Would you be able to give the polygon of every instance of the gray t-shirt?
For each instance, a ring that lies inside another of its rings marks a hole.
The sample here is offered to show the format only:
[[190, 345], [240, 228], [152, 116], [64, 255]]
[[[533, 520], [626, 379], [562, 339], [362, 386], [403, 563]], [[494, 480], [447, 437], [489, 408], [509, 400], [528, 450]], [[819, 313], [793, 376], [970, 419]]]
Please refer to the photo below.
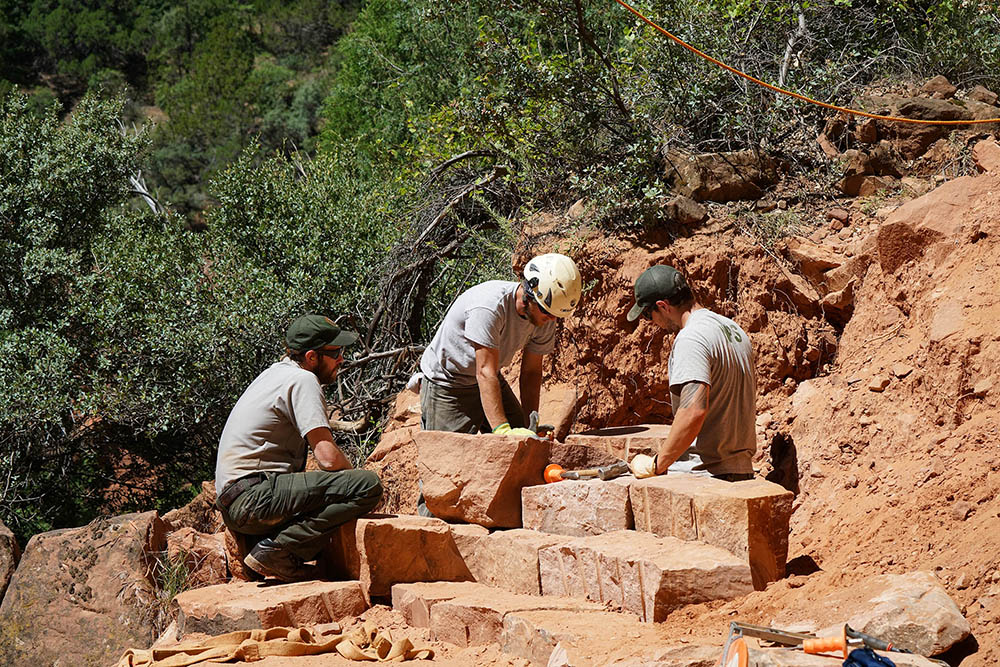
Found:
[[303, 469], [307, 452], [305, 434], [318, 427], [329, 427], [324, 396], [319, 380], [315, 374], [302, 368], [293, 360], [285, 359], [272, 365], [258, 376], [241, 395], [229, 416], [220, 439], [216, 469], [216, 490], [221, 493], [227, 483], [254, 472], [296, 472]]
[[756, 385], [751, 342], [745, 331], [730, 319], [702, 308], [692, 312], [686, 325], [677, 335], [668, 359], [668, 370], [671, 389], [671, 401], [675, 415], [679, 405], [681, 385], [693, 380], [709, 385], [709, 406], [705, 421], [694, 445], [703, 462], [703, 467], [713, 474], [734, 473], [752, 473], [752, 458], [756, 450], [755, 413]]
[[475, 286], [461, 294], [450, 308], [430, 344], [423, 353], [420, 365], [422, 374], [434, 383], [454, 387], [469, 387], [477, 384], [474, 344], [499, 351], [499, 368], [506, 367], [520, 350], [547, 355], [554, 347], [556, 323], [551, 322], [537, 328], [528, 319], [518, 316], [515, 297], [519, 282], [489, 281]]

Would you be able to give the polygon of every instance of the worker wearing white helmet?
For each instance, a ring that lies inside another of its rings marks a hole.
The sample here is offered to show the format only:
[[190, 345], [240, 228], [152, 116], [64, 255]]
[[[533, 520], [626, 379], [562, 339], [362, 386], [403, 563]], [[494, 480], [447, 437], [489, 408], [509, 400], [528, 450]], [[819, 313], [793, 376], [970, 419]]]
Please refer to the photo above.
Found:
[[[421, 359], [421, 390], [422, 428], [465, 433], [489, 432], [527, 435], [528, 414], [538, 409], [543, 356], [553, 350], [555, 342], [555, 320], [570, 315], [579, 304], [581, 293], [580, 274], [573, 260], [563, 254], [549, 253], [532, 258], [525, 266], [522, 281], [490, 281], [474, 286], [459, 296], [450, 308]], [[520, 402], [499, 372], [522, 351], [520, 371]]]

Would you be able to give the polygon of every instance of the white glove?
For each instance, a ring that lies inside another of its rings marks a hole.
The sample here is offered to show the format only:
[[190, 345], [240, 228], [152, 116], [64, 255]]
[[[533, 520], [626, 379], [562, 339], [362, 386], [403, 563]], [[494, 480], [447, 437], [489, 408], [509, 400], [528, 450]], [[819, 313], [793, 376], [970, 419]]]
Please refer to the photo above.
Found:
[[649, 478], [656, 475], [656, 458], [642, 454], [638, 454], [631, 460], [630, 467], [633, 474], [637, 479]]

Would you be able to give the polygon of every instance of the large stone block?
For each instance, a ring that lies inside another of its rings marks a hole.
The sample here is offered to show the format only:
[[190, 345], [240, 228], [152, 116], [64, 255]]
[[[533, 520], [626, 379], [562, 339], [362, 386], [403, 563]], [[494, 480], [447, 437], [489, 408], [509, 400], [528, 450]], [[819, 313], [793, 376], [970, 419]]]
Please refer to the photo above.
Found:
[[629, 493], [629, 482], [635, 479], [629, 476], [612, 480], [569, 480], [529, 487], [522, 490], [522, 520], [525, 528], [556, 534], [575, 536], [597, 535], [608, 532], [631, 529], [634, 525]]
[[[537, 665], [572, 665], [576, 667], [593, 667], [615, 663], [617, 656], [626, 655], [640, 647], [657, 645], [663, 641], [656, 631], [656, 627], [639, 621], [630, 615], [604, 611], [580, 611], [570, 614], [560, 610], [531, 610], [507, 613], [504, 618], [500, 644], [503, 652], [525, 658]], [[557, 646], [565, 655], [562, 661], [549, 662]]]
[[542, 482], [543, 471], [549, 460], [549, 442], [533, 438], [453, 433], [434, 431], [420, 431], [415, 435], [419, 454], [418, 468], [428, 509], [436, 516], [446, 520], [473, 523], [488, 527], [512, 528], [521, 526], [521, 488]]
[[562, 545], [541, 549], [539, 553], [540, 576], [543, 595], [583, 597], [631, 612], [648, 622], [663, 620], [669, 612], [682, 606], [717, 599], [731, 599], [753, 591], [750, 568], [743, 560], [718, 547], [698, 542], [688, 542], [672, 537], [657, 537], [649, 533], [633, 531], [619, 531], [601, 535], [574, 539]]
[[244, 560], [249, 553], [257, 538], [253, 538], [230, 530], [226, 528], [223, 532], [223, 541], [226, 552], [226, 560], [230, 575], [233, 580], [246, 582], [261, 581], [263, 577], [245, 565]]
[[500, 642], [504, 617], [509, 613], [537, 610], [559, 610], [566, 615], [587, 611], [602, 611], [601, 605], [573, 598], [541, 597], [517, 594], [482, 586], [480, 590], [434, 604], [430, 611], [431, 638], [436, 641], [442, 641], [465, 647]]
[[550, 448], [550, 461], [560, 465], [565, 470], [574, 470], [594, 468], [613, 464], [621, 460], [601, 443], [589, 444], [585, 442], [577, 442], [572, 439], [579, 439], [579, 436], [569, 436], [571, 442], [552, 442]]
[[923, 655], [940, 655], [968, 637], [971, 631], [969, 622], [932, 572], [916, 571], [901, 575], [880, 575], [863, 579], [852, 586], [834, 592], [818, 600], [814, 599], [787, 607], [775, 620], [775, 626], [780, 627], [795, 624], [797, 629], [814, 632], [820, 636], [832, 635], [846, 623], [856, 630], [890, 641], [899, 647]]
[[568, 538], [526, 529], [511, 529], [513, 530], [496, 531], [477, 542], [475, 550], [466, 557], [466, 561], [477, 582], [517, 593], [536, 595], [541, 595], [538, 553], [540, 549], [564, 543]]
[[216, 497], [216, 489], [213, 481], [202, 481], [202, 490], [193, 500], [183, 507], [168, 512], [162, 518], [167, 525], [169, 530], [174, 531], [187, 527], [204, 534], [212, 534], [222, 531], [224, 527], [220, 511], [215, 507]]
[[647, 424], [641, 425], [596, 429], [582, 433], [567, 436], [566, 443], [572, 445], [584, 445], [609, 452], [614, 458], [613, 462], [619, 460], [629, 461], [637, 454], [655, 455], [661, 443], [669, 434], [670, 426], [659, 424]]
[[158, 597], [153, 579], [158, 558], [162, 558], [165, 545], [165, 525], [154, 511], [95, 520], [86, 526], [37, 534], [29, 541], [0, 608], [0, 623], [9, 628], [21, 627], [13, 655], [8, 655], [8, 664], [31, 666], [56, 663], [70, 665], [113, 664], [127, 647], [150, 645], [156, 637], [155, 626]]
[[414, 627], [430, 627], [430, 615], [432, 607], [439, 602], [450, 600], [468, 593], [474, 593], [481, 590], [484, 585], [473, 582], [419, 582], [407, 584], [397, 584], [392, 587], [391, 592], [392, 608], [402, 614], [407, 625]]
[[438, 519], [415, 516], [398, 516], [384, 515], [358, 519], [344, 524], [331, 540], [323, 555], [323, 562], [332, 575], [360, 580], [366, 596], [389, 596], [393, 584], [426, 581], [473, 581], [472, 576], [457, 545], [448, 524]]
[[359, 581], [307, 581], [275, 586], [249, 582], [234, 582], [185, 591], [173, 598], [177, 613], [178, 639], [191, 632], [215, 635], [242, 630], [261, 628], [306, 626], [335, 622], [362, 614], [368, 607]]
[[688, 540], [698, 540], [726, 549], [749, 564], [755, 588], [762, 590], [767, 583], [784, 577], [788, 546], [789, 522], [792, 510], [793, 493], [776, 484], [758, 479], [741, 482], [728, 482], [705, 476], [682, 474], [669, 474], [631, 482], [630, 493], [636, 530]]

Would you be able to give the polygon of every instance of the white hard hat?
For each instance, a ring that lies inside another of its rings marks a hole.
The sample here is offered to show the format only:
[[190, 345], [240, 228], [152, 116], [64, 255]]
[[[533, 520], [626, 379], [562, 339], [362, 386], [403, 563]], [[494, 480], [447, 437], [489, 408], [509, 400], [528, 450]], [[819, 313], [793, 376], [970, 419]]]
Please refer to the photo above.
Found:
[[581, 296], [581, 276], [573, 260], [564, 255], [553, 252], [533, 257], [524, 267], [524, 278], [529, 291], [543, 310], [556, 317], [565, 317], [571, 314], [578, 304]]

